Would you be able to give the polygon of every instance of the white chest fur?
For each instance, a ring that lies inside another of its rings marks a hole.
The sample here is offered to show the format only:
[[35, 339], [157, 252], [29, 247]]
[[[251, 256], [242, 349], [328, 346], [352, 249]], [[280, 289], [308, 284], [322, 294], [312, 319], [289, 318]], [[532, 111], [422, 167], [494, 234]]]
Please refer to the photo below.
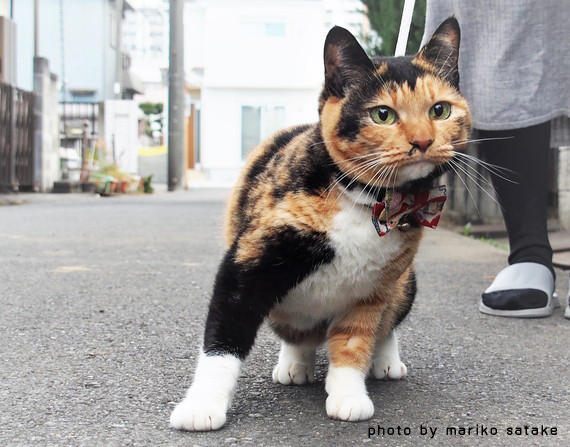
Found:
[[341, 211], [335, 216], [333, 227], [329, 235], [335, 254], [333, 261], [320, 267], [306, 278], [286, 296], [277, 308], [293, 317], [292, 325], [301, 330], [311, 328], [315, 322], [335, 316], [342, 312], [353, 302], [370, 296], [377, 284], [379, 275], [384, 267], [401, 250], [402, 240], [400, 231], [393, 231], [382, 237], [378, 236], [371, 221], [371, 212], [370, 208], [360, 206], [345, 198], [341, 198]]

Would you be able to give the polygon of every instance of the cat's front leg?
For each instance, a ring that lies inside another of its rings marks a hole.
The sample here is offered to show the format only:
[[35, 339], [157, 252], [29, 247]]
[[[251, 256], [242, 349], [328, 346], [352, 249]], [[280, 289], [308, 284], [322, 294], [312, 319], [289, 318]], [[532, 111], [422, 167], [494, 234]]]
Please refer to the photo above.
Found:
[[345, 315], [331, 323], [328, 335], [328, 349], [330, 361], [326, 382], [326, 391], [328, 395], [326, 402], [327, 415], [332, 418], [349, 421], [369, 420], [374, 414], [374, 406], [366, 391], [365, 381], [371, 358], [380, 318], [385, 311], [385, 300], [379, 299], [370, 301], [361, 302]]
[[209, 355], [202, 352], [199, 359], [192, 385], [188, 390], [184, 399], [177, 405], [170, 418], [170, 422], [173, 427], [180, 430], [197, 431], [203, 431], [216, 430], [222, 427], [226, 421], [226, 414], [230, 406], [241, 368], [241, 360], [232, 354], [218, 355]]
[[[198, 431], [216, 430], [222, 427], [226, 421], [226, 414], [230, 406], [238, 380], [242, 362], [252, 348], [258, 329], [275, 301], [268, 297], [276, 296], [270, 285], [261, 285], [253, 279], [260, 277], [256, 267], [246, 269], [235, 262], [233, 253], [228, 252], [221, 265], [217, 275], [212, 299], [209, 308], [204, 337], [204, 347], [197, 366], [193, 383], [187, 392], [186, 396], [176, 407], [171, 415], [170, 422], [171, 426], [179, 430]], [[266, 276], [269, 281], [275, 281], [270, 272]]]

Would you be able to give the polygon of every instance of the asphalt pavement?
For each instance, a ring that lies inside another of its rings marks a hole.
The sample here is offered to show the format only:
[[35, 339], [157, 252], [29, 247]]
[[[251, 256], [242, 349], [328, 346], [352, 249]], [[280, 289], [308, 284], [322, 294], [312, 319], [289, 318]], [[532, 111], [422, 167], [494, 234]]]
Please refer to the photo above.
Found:
[[[333, 421], [326, 418], [324, 382], [327, 367], [324, 352], [318, 352], [316, 384], [287, 387], [270, 382], [279, 347], [277, 339], [264, 326], [243, 370], [226, 426], [216, 433], [181, 433], [168, 427], [169, 414], [188, 386], [200, 347], [205, 315], [215, 271], [223, 252], [221, 227], [226, 190], [194, 190], [185, 192], [103, 198], [95, 196], [10, 196], [14, 206], [0, 206], [0, 447], [57, 446], [353, 446], [368, 445], [405, 446], [570, 446], [570, 321], [564, 319], [559, 308], [551, 318], [526, 320], [491, 317], [477, 312], [479, 295], [506, 261], [506, 251], [443, 229], [428, 230], [417, 259], [418, 293], [415, 306], [399, 332], [402, 360], [408, 365], [408, 378], [400, 382], [371, 381], [367, 384], [376, 409], [372, 420], [358, 423]], [[558, 270], [558, 292], [565, 302], [568, 275]]]

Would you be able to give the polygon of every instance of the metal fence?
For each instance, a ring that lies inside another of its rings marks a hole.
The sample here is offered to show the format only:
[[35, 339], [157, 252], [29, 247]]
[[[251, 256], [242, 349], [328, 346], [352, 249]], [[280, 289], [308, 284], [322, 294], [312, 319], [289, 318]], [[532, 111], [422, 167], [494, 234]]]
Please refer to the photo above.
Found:
[[34, 150], [33, 146], [34, 122], [34, 97], [33, 93], [21, 90], [9, 85], [0, 83], [0, 190], [35, 189], [34, 180]]
[[63, 146], [68, 147], [72, 147], [75, 141], [83, 137], [85, 123], [88, 123], [88, 139], [92, 141], [100, 137], [100, 123], [102, 104], [89, 102], [59, 102], [60, 128], [60, 136]]

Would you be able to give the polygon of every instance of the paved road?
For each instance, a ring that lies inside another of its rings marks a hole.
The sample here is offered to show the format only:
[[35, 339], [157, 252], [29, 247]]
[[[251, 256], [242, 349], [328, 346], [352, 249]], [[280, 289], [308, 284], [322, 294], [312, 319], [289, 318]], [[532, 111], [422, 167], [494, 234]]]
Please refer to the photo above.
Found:
[[[560, 309], [549, 319], [531, 320], [503, 319], [481, 315], [477, 310], [478, 295], [505, 261], [504, 251], [441, 229], [427, 232], [417, 264], [419, 288], [417, 303], [400, 332], [402, 355], [409, 368], [409, 379], [399, 382], [372, 382], [368, 385], [377, 409], [373, 420], [360, 423], [339, 422], [326, 419], [323, 380], [327, 365], [321, 351], [317, 363], [318, 383], [303, 387], [284, 387], [270, 382], [270, 374], [279, 348], [276, 339], [264, 328], [242, 374], [239, 389], [225, 428], [215, 433], [182, 433], [171, 430], [167, 423], [170, 411], [189, 385], [201, 338], [206, 307], [216, 265], [222, 253], [221, 224], [225, 191], [201, 190], [181, 193], [115, 198], [74, 197], [0, 207], [0, 446], [45, 446], [328, 446], [377, 445], [400, 446], [570, 446], [570, 321], [564, 320]], [[507, 435], [508, 427], [523, 425], [557, 427], [558, 435]], [[447, 426], [474, 427], [470, 435], [456, 436], [444, 433]], [[566, 276], [559, 271], [559, 293], [566, 296]], [[379, 426], [391, 433], [382, 438], [368, 433]], [[420, 434], [422, 426], [437, 430], [433, 439]]]

